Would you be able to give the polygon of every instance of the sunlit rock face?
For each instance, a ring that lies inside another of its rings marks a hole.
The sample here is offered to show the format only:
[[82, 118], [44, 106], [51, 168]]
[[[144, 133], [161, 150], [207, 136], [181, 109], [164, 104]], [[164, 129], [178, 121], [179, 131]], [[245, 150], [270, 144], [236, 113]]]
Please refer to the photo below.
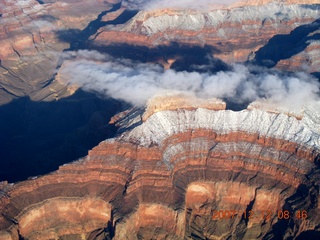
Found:
[[[16, 184], [1, 183], [1, 206], [0, 233], [3, 239], [17, 239], [18, 235], [28, 239], [70, 238], [103, 239], [107, 237], [117, 239], [213, 239], [217, 238], [256, 239], [272, 238], [280, 235], [287, 238], [302, 236], [309, 233], [318, 234], [320, 213], [318, 203], [320, 137], [319, 120], [319, 103], [314, 103], [303, 110], [303, 114], [298, 118], [279, 108], [273, 111], [256, 103], [247, 110], [236, 112], [224, 109], [222, 100], [210, 100], [210, 104], [194, 97], [179, 94], [159, 96], [149, 101], [146, 111], [139, 109], [132, 109], [114, 119], [123, 131], [117, 137], [103, 141], [89, 152], [88, 156], [78, 161], [61, 166], [56, 172]], [[218, 210], [233, 212], [232, 216], [217, 219], [214, 215]], [[279, 211], [290, 210], [290, 220], [279, 219]], [[306, 219], [298, 218], [298, 211], [308, 214]]]
[[[109, 121], [119, 127], [117, 135], [101, 142], [80, 159], [68, 164], [61, 165], [57, 171], [16, 183], [0, 182], [0, 239], [246, 239], [320, 239], [319, 177], [320, 141], [320, 106], [317, 101], [297, 109], [288, 109], [263, 100], [254, 102], [242, 111], [227, 110], [225, 102], [216, 98], [200, 99], [191, 96], [168, 94], [150, 99], [144, 108], [134, 108], [121, 112]], [[67, 68], [70, 56], [80, 49], [100, 51], [122, 59], [129, 58], [146, 63], [158, 63], [165, 69], [184, 70], [196, 60], [212, 54], [217, 64], [243, 62], [292, 71], [319, 72], [319, 1], [278, 0], [238, 1], [229, 6], [219, 5], [204, 10], [194, 9], [128, 10], [117, 1], [51, 0], [4, 0], [0, 4], [0, 106], [27, 95], [33, 102], [56, 101], [63, 104], [79, 101], [82, 97], [68, 98], [65, 103], [59, 100], [75, 93], [75, 87], [68, 86], [68, 79], [61, 69]], [[69, 155], [70, 139], [81, 145], [80, 136], [93, 137], [91, 129], [108, 130], [104, 125], [105, 115], [96, 114], [87, 125], [66, 140], [65, 150]], [[19, 143], [21, 127], [16, 127], [13, 137], [14, 143]], [[36, 127], [32, 125], [26, 132], [32, 136]], [[94, 104], [85, 104], [81, 111], [93, 108]], [[43, 153], [43, 162], [52, 157]], [[108, 116], [115, 111], [110, 104]], [[284, 219], [284, 210], [289, 212]]]
[[[251, 61], [263, 65], [291, 71], [301, 70], [311, 72], [318, 72], [319, 66], [318, 52], [319, 48], [319, 20], [319, 4], [318, 0], [310, 1], [235, 1], [230, 5], [218, 5], [212, 8], [200, 9], [144, 9], [140, 11], [126, 9], [125, 4], [120, 5], [120, 1], [111, 0], [107, 1], [98, 0], [90, 1], [46, 1], [24, 0], [17, 1], [5, 0], [0, 5], [0, 94], [0, 104], [2, 105], [20, 97], [27, 96], [36, 101], [54, 101], [72, 95], [74, 91], [55, 79], [55, 75], [65, 59], [61, 55], [63, 50], [96, 49], [121, 56], [134, 58], [144, 61], [151, 61], [160, 63], [165, 67], [171, 67], [172, 62], [179, 60], [186, 47], [199, 47], [204, 55], [209, 54], [227, 63]], [[197, 54], [192, 53], [190, 57], [196, 58]]]
[[80, 32], [103, 11], [110, 10], [115, 3], [111, 1], [104, 1], [96, 0], [88, 2], [86, 1], [46, 1], [24, 0], [15, 1], [9, 0], [5, 0], [0, 3], [0, 97], [0, 106], [11, 101], [11, 100], [19, 97], [28, 96], [33, 100], [38, 101], [53, 101], [73, 94], [67, 87], [53, 80], [56, 69], [60, 64], [59, 60], [62, 50], [70, 48], [70, 43], [76, 40]]
[[141, 11], [129, 21], [121, 25], [104, 27], [99, 30], [99, 34], [94, 37], [93, 45], [100, 48], [112, 45], [122, 45], [126, 49], [131, 45], [155, 49], [166, 46], [172, 46], [173, 43], [181, 45], [207, 47], [209, 53], [226, 62], [239, 62], [252, 61], [268, 66], [275, 66], [287, 70], [307, 70], [314, 73], [319, 65], [319, 59], [315, 53], [318, 49], [319, 41], [318, 35], [319, 25], [317, 21], [319, 16], [319, 2], [301, 1], [237, 1], [229, 6], [221, 6], [217, 8], [204, 10], [176, 9], [147, 10]]

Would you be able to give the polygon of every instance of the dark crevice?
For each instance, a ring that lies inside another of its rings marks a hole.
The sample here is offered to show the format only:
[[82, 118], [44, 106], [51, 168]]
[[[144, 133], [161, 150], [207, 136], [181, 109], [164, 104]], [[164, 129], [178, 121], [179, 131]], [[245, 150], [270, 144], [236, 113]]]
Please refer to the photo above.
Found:
[[242, 214], [241, 219], [242, 220], [244, 221], [246, 225], [248, 224], [249, 220], [252, 216], [252, 209], [255, 201], [255, 197], [247, 206], [245, 210], [245, 213]]
[[275, 66], [280, 60], [284, 59], [288, 59], [297, 54], [305, 50], [312, 40], [320, 40], [320, 34], [315, 34], [310, 36], [308, 35], [320, 29], [320, 19], [318, 19], [311, 23], [300, 26], [296, 28], [288, 34], [282, 34], [276, 35], [270, 39], [268, 43], [257, 51], [254, 58], [253, 62], [270, 68]]
[[231, 99], [223, 99], [226, 103], [226, 110], [239, 111], [243, 110], [247, 108], [249, 104], [249, 102], [245, 102], [243, 103], [234, 101]]
[[17, 95], [13, 92], [9, 91], [5, 88], [6, 87], [1, 86], [0, 85], [0, 89], [11, 96], [13, 96], [17, 98], [21, 97]]
[[17, 229], [19, 240], [25, 240], [25, 239], [21, 234], [19, 230], [20, 229]]
[[[272, 227], [272, 228], [266, 235], [263, 239], [266, 240], [272, 239], [277, 240], [282, 240], [287, 232], [293, 232], [296, 223], [293, 219], [299, 219], [298, 215], [296, 215], [297, 211], [301, 211], [305, 210], [308, 213], [310, 213], [310, 210], [318, 207], [318, 203], [317, 201], [319, 193], [319, 184], [310, 182], [309, 185], [301, 184], [293, 195], [286, 199], [285, 203], [282, 208], [281, 212], [288, 211], [289, 213], [289, 219], [281, 218], [280, 219], [278, 214], [278, 220]], [[320, 232], [318, 231], [311, 230], [303, 232], [298, 236], [293, 239], [319, 239], [312, 237], [319, 236]]]
[[119, 10], [121, 6], [121, 1], [120, 3], [114, 4], [112, 8], [109, 10], [101, 12], [95, 20], [90, 22], [86, 28], [81, 31], [78, 29], [74, 29], [62, 30], [56, 31], [56, 34], [61, 41], [68, 42], [70, 43], [70, 48], [64, 51], [70, 51], [82, 49], [87, 49], [89, 40], [89, 38], [97, 33], [100, 28], [109, 25], [122, 24], [126, 22], [136, 15], [138, 11], [126, 10], [122, 13], [115, 19], [111, 21], [106, 22], [102, 21], [102, 17], [109, 13]]
[[43, 3], [44, 5], [44, 1], [40, 0], [36, 0], [38, 3], [42, 5]]
[[137, 46], [126, 44], [113, 44], [106, 46], [98, 46], [91, 43], [87, 48], [91, 50], [96, 50], [102, 53], [105, 53], [115, 58], [123, 58], [146, 63], [147, 62], [152, 62], [156, 63], [161, 62], [166, 62], [170, 59], [175, 59], [170, 68], [176, 71], [181, 71], [205, 73], [212, 74], [221, 71], [227, 71], [232, 69], [230, 66], [219, 59], [212, 57], [212, 54], [219, 53], [219, 52], [215, 47], [204, 45], [206, 46], [195, 46], [184, 44], [180, 44], [176, 42], [171, 42], [170, 44], [165, 46], [163, 45], [150, 48], [143, 46]]

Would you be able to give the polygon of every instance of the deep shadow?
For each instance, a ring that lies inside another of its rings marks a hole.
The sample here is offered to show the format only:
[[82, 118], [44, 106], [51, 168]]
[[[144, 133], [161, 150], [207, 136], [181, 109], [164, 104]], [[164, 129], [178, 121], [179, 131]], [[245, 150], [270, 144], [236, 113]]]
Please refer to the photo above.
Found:
[[309, 34], [314, 32], [320, 29], [320, 19], [317, 20], [309, 24], [303, 25], [296, 28], [288, 34], [282, 34], [276, 35], [270, 39], [268, 43], [257, 51], [255, 56], [254, 63], [271, 68], [275, 66], [280, 60], [290, 58], [294, 55], [299, 53], [306, 49], [309, 44], [308, 41], [316, 40], [320, 40], [320, 34], [316, 32], [313, 36], [308, 36]]
[[312, 75], [318, 79], [320, 83], [320, 72], [314, 72], [310, 74]]
[[40, 4], [44, 4], [53, 3], [57, 2], [57, 0], [35, 0]]
[[79, 38], [81, 34], [81, 31], [78, 29], [63, 29], [65, 30], [60, 30], [56, 32], [57, 35], [60, 41], [65, 42], [72, 43], [70, 42], [75, 42], [79, 41]]
[[89, 149], [97, 145], [103, 140], [114, 136], [116, 129], [113, 125], [108, 124], [111, 117], [118, 111], [121, 106], [121, 102], [111, 99], [102, 99], [91, 93], [84, 92], [80, 90], [70, 97], [54, 102], [34, 102], [26, 97], [15, 100], [8, 104], [0, 107], [0, 147], [0, 180], [8, 180], [12, 182], [24, 180], [31, 176], [41, 175], [56, 170], [58, 166], [87, 155]]
[[[281, 218], [283, 219], [278, 218], [278, 220], [272, 227], [268, 233], [263, 239], [265, 240], [270, 239], [278, 240], [282, 240], [290, 228], [292, 231], [295, 227], [295, 219], [299, 219], [298, 215], [296, 215], [296, 211], [306, 211], [308, 215], [312, 210], [317, 208], [318, 206], [317, 200], [319, 195], [319, 183], [318, 185], [319, 177], [319, 171], [316, 170], [306, 176], [309, 180], [308, 184], [303, 184], [299, 185], [295, 193], [291, 196], [286, 199], [282, 209], [282, 211], [288, 210], [290, 217], [291, 218], [287, 219]], [[318, 238], [312, 238], [318, 236], [319, 237], [320, 232], [315, 230], [309, 230], [301, 233], [296, 239], [320, 239]], [[300, 220], [304, 220], [302, 217]], [[293, 239], [292, 237], [287, 239]], [[312, 181], [314, 179], [317, 181]]]
[[220, 71], [226, 71], [231, 69], [231, 67], [219, 59], [212, 57], [212, 55], [219, 52], [216, 48], [207, 45], [203, 46], [197, 46], [182, 44], [175, 42], [173, 42], [168, 45], [162, 45], [151, 48], [144, 46], [136, 46], [124, 43], [122, 44], [112, 44], [105, 46], [89, 45], [87, 49], [96, 50], [103, 53], [106, 53], [115, 58], [123, 58], [146, 63], [147, 62], [166, 62], [170, 59], [175, 59], [175, 61], [170, 67], [176, 71], [203, 72], [214, 73]]
[[58, 20], [59, 19], [51, 15], [40, 15], [38, 19], [44, 20], [52, 23]]
[[96, 34], [98, 30], [102, 27], [109, 25], [122, 24], [126, 22], [136, 15], [138, 11], [136, 10], [126, 10], [120, 14], [117, 18], [111, 21], [102, 21], [102, 17], [107, 14], [115, 11], [119, 10], [121, 6], [121, 1], [120, 3], [114, 4], [112, 8], [106, 11], [102, 11], [95, 20], [91, 21], [86, 28], [81, 31], [78, 29], [71, 29], [59, 30], [55, 32], [59, 40], [70, 43], [70, 48], [64, 50], [67, 51], [83, 49], [86, 49], [89, 41], [90, 36]]
[[81, 31], [78, 29], [69, 29], [56, 31], [56, 34], [59, 40], [70, 43], [70, 48], [64, 51], [71, 51], [83, 49], [94, 50], [108, 54], [116, 58], [124, 58], [142, 62], [157, 62], [160, 60], [166, 61], [171, 58], [177, 59], [171, 67], [171, 68], [178, 71], [216, 72], [222, 70], [228, 70], [229, 68], [224, 62], [218, 59], [216, 59], [207, 57], [219, 52], [217, 49], [211, 46], [195, 46], [173, 42], [168, 45], [162, 45], [151, 48], [143, 46], [137, 46], [126, 44], [112, 44], [104, 46], [95, 45], [93, 39], [89, 40], [90, 38], [99, 36], [98, 30], [102, 27], [110, 25], [124, 24], [132, 18], [138, 13], [138, 10], [126, 10], [119, 15], [116, 19], [107, 22], [102, 21], [102, 16], [120, 9], [121, 3], [116, 4], [109, 10], [101, 12], [95, 20], [89, 23], [87, 27]]
[[226, 103], [226, 110], [239, 111], [246, 109], [247, 109], [247, 108], [250, 103], [248, 100], [248, 102], [244, 102], [240, 103], [235, 101], [233, 101], [229, 99], [223, 99]]
[[319, 10], [320, 8], [320, 4], [301, 4], [300, 6], [303, 8], [315, 10]]
[[173, 69], [176, 71], [186, 71], [190, 72], [211, 73], [215, 73], [219, 71], [226, 71], [232, 69], [225, 63], [222, 60], [212, 57], [212, 54], [218, 53], [218, 50], [211, 46], [206, 46], [202, 47], [198, 46], [192, 46], [180, 45], [177, 43], [173, 43], [169, 46], [159, 46], [159, 52], [163, 54], [168, 59], [172, 57], [178, 59], [171, 65], [171, 69]]
[[310, 230], [308, 231], [303, 232], [295, 239], [298, 240], [314, 239], [320, 239], [320, 232], [312, 231], [314, 230]]

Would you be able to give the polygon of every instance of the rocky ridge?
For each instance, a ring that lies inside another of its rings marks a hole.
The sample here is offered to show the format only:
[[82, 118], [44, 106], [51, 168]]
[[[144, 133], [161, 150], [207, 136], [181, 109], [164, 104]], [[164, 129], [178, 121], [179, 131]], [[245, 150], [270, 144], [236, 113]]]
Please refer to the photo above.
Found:
[[[86, 157], [75, 162], [61, 166], [59, 170], [44, 176], [33, 177], [26, 181], [14, 184], [0, 182], [0, 239], [7, 239], [184, 239], [271, 239], [277, 237], [284, 239], [320, 238], [319, 214], [319, 148], [320, 116], [318, 103], [311, 104], [298, 111], [289, 111], [283, 108], [259, 102], [253, 103], [245, 110], [238, 112], [225, 110], [226, 103], [217, 99], [205, 100], [169, 95], [150, 100], [146, 109], [134, 108], [118, 115], [112, 119], [120, 128], [117, 136], [102, 142], [90, 151]], [[285, 70], [304, 70], [318, 73], [319, 65], [319, 1], [244, 1], [238, 5], [215, 9], [205, 12], [190, 10], [141, 11], [126, 23], [113, 22], [117, 17], [128, 13], [122, 8], [112, 8], [118, 2], [69, 0], [60, 1], [6, 0], [0, 4], [0, 104], [6, 103], [17, 97], [30, 96], [32, 100], [51, 101], [73, 94], [74, 91], [55, 79], [56, 69], [63, 65], [60, 53], [65, 49], [76, 50], [88, 41], [88, 48], [120, 53], [122, 57], [131, 52], [145, 62], [158, 62], [166, 68], [172, 68], [184, 50], [197, 45], [194, 52], [208, 53], [229, 63], [249, 61], [270, 67], [276, 66]], [[216, 210], [235, 211], [235, 218], [213, 219]], [[96, 19], [109, 23], [95, 31], [89, 30]], [[279, 219], [278, 210], [290, 210], [290, 219]], [[306, 210], [308, 217], [304, 219], [295, 214]], [[254, 217], [248, 218], [249, 211], [255, 212]], [[73, 39], [80, 36], [84, 37], [80, 42]], [[171, 49], [179, 49], [183, 46], [188, 46], [179, 52]], [[196, 57], [193, 51], [191, 57]]]
[[[318, 49], [319, 41], [317, 32], [319, 27], [312, 28], [313, 23], [318, 20], [319, 12], [319, 2], [302, 1], [265, 1], [260, 4], [245, 1], [226, 7], [203, 11], [198, 10], [174, 9], [149, 10], [141, 11], [127, 23], [121, 25], [104, 27], [99, 30], [99, 34], [93, 37], [92, 48], [99, 48], [116, 45], [133, 46], [148, 47], [153, 53], [158, 48], [170, 47], [174, 42], [180, 45], [206, 47], [210, 49], [208, 53], [228, 63], [252, 61], [269, 66], [277, 66], [285, 70], [307, 70], [311, 72], [317, 71], [319, 58], [314, 54]], [[277, 59], [273, 59], [260, 53], [264, 46], [270, 46], [268, 52], [277, 55]], [[290, 36], [295, 30], [301, 30], [300, 35]], [[276, 37], [275, 42], [271, 46], [269, 41]], [[286, 36], [293, 42], [288, 45]], [[279, 51], [278, 56], [274, 51]], [[170, 56], [164, 56], [165, 59]]]
[[[282, 113], [273, 113], [255, 108], [238, 112], [200, 105], [195, 109], [185, 106], [191, 97], [180, 96], [176, 96], [175, 107], [162, 102], [164, 98], [159, 97], [149, 102], [147, 109], [158, 109], [147, 114], [142, 122], [142, 112], [138, 108], [128, 112], [118, 121], [124, 131], [115, 138], [105, 140], [89, 152], [88, 156], [78, 161], [61, 166], [57, 172], [16, 184], [1, 183], [1, 202], [0, 233], [1, 239], [17, 239], [18, 235], [28, 239], [78, 239], [82, 237], [88, 239], [213, 239], [217, 238], [226, 239], [230, 237], [238, 239], [267, 239], [279, 234], [285, 239], [292, 237], [300, 237], [311, 232], [319, 235], [319, 159], [320, 153], [319, 122], [313, 109], [319, 109], [319, 104], [315, 103], [314, 108], [306, 109], [301, 120]], [[307, 219], [299, 219], [293, 214], [288, 220], [278, 219], [278, 211], [286, 209], [295, 212], [305, 210], [308, 215]], [[213, 219], [214, 210], [235, 210], [235, 218]], [[252, 218], [245, 217], [243, 212], [255, 212]], [[213, 105], [221, 106], [221, 102], [215, 101]], [[267, 211], [271, 214], [267, 217], [262, 214]], [[172, 101], [175, 96], [170, 95], [168, 101]], [[202, 101], [194, 99], [194, 103]], [[157, 106], [163, 106], [160, 111]]]
[[95, 20], [101, 11], [111, 9], [114, 4], [112, 1], [106, 1], [96, 0], [88, 2], [82, 1], [52, 1], [41, 4], [34, 0], [22, 0], [18, 1], [6, 0], [0, 3], [0, 96], [0, 105], [10, 102], [11, 100], [19, 97], [28, 96], [33, 100], [38, 101], [52, 101], [57, 100], [62, 97], [70, 96], [73, 92], [69, 91], [67, 87], [54, 80], [55, 73], [61, 62], [61, 52], [70, 47], [70, 42], [74, 41], [77, 36], [91, 21]]
[[[150, 61], [157, 62], [167, 67], [171, 67], [172, 63], [183, 55], [183, 50], [179, 51], [177, 47], [203, 47], [205, 52], [228, 63], [248, 61], [285, 70], [301, 70], [311, 72], [318, 72], [319, 66], [318, 52], [319, 48], [319, 5], [317, 0], [305, 1], [237, 1], [231, 6], [222, 6], [208, 11], [171, 9], [151, 10], [145, 10], [135, 13], [120, 6], [118, 1], [107, 1], [97, 0], [88, 2], [84, 1], [46, 1], [24, 0], [17, 1], [5, 0], [0, 6], [0, 41], [1, 45], [0, 58], [0, 104], [5, 104], [16, 98], [27, 96], [36, 101], [54, 101], [72, 95], [74, 91], [55, 79], [55, 74], [64, 60], [60, 53], [67, 49], [75, 50], [85, 48], [102, 50], [112, 54], [116, 53], [123, 57], [135, 57], [142, 61]], [[288, 38], [294, 40], [288, 43]], [[270, 51], [275, 56], [270, 56]]]

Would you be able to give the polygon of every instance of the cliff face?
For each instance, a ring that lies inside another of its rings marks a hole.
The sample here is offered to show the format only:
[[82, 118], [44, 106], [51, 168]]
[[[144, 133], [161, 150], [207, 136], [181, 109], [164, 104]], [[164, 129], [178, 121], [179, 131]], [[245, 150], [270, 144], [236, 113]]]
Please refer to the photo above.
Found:
[[62, 64], [64, 59], [60, 52], [67, 49], [74, 50], [91, 48], [105, 51], [125, 57], [139, 58], [139, 60], [157, 62], [167, 67], [185, 55], [185, 48], [196, 47], [188, 58], [195, 58], [201, 53], [201, 58], [208, 54], [228, 63], [251, 61], [267, 66], [274, 66], [286, 70], [306, 70], [310, 72], [318, 72], [319, 66], [319, 60], [317, 52], [319, 48], [319, 8], [318, 1], [235, 1], [234, 5], [217, 7], [204, 11], [171, 9], [132, 11], [120, 7], [119, 1], [105, 1], [99, 0], [89, 1], [37, 1], [33, 0], [23, 1], [15, 1], [5, 0], [0, 5], [0, 105], [7, 103], [16, 98], [27, 96], [36, 101], [53, 101], [73, 94], [73, 90], [55, 80], [55, 74]]
[[111, 9], [114, 3], [111, 1], [104, 1], [96, 0], [88, 2], [84, 1], [49, 1], [49, 3], [34, 0], [18, 1], [5, 0], [0, 3], [0, 101], [0, 105], [9, 102], [13, 99], [19, 97], [28, 96], [33, 100], [38, 101], [42, 100], [47, 101], [52, 101], [72, 94], [66, 87], [58, 82], [53, 80], [56, 69], [61, 63], [61, 53], [64, 49], [68, 49], [71, 42], [78, 38], [78, 34], [92, 21], [96, 19], [100, 12]]
[[[319, 102], [306, 108], [301, 120], [279, 112], [273, 113], [254, 108], [237, 112], [206, 106], [189, 107], [185, 105], [191, 98], [179, 96], [174, 107], [164, 102], [164, 97], [150, 101], [143, 119], [141, 110], [137, 109], [128, 112], [118, 119], [122, 132], [118, 137], [104, 141], [90, 151], [88, 156], [76, 162], [61, 166], [59, 170], [48, 175], [15, 184], [1, 183], [1, 202], [0, 233], [1, 239], [18, 239], [18, 235], [28, 239], [103, 239], [107, 238], [120, 239], [227, 239], [231, 237], [238, 239], [263, 239], [277, 237], [288, 239], [292, 237], [319, 236], [319, 158], [320, 154], [319, 121]], [[232, 216], [220, 215], [221, 219], [215, 215], [218, 210], [232, 212]], [[290, 211], [290, 217], [283, 219], [281, 213], [286, 210]], [[221, 102], [212, 100], [213, 105], [220, 106]], [[175, 96], [170, 96], [168, 102], [172, 101]], [[307, 216], [301, 217], [302, 210]], [[191, 102], [202, 102], [195, 99]]]
[[1, 0], [0, 5], [0, 140], [1, 145], [0, 162], [0, 181], [5, 180], [13, 182], [27, 179], [31, 175], [43, 174], [57, 169], [62, 164], [86, 155], [87, 151], [104, 139], [114, 135], [114, 130], [104, 126], [119, 109], [120, 104], [116, 101], [108, 99], [101, 99], [93, 94], [77, 91], [58, 81], [55, 76], [58, 70], [64, 62], [66, 55], [63, 51], [69, 49], [73, 42], [86, 41], [86, 35], [90, 35], [87, 29], [88, 24], [95, 21], [101, 12], [113, 11], [113, 16], [108, 16], [109, 20], [116, 16], [113, 7], [118, 2], [97, 0], [88, 1], [70, 0], [57, 1], [13, 0]]
[[[197, 99], [192, 96], [166, 95], [151, 99], [145, 109], [133, 108], [115, 116], [111, 121], [120, 127], [117, 136], [103, 141], [78, 161], [60, 166], [57, 171], [14, 184], [0, 181], [0, 239], [230, 239], [320, 239], [320, 209], [319, 205], [320, 165], [320, 105], [317, 101], [295, 112], [264, 102], [254, 102], [245, 110], [237, 112], [226, 110], [226, 103], [217, 99]], [[65, 81], [62, 70], [69, 65], [61, 51], [70, 50], [70, 57], [78, 49], [102, 50], [115, 57], [133, 58], [145, 62], [161, 63], [165, 69], [185, 69], [178, 64], [192, 66], [197, 58], [203, 60], [208, 54], [228, 63], [245, 61], [286, 70], [303, 70], [319, 73], [319, 0], [303, 1], [292, 0], [282, 1], [239, 1], [228, 7], [216, 6], [208, 11], [171, 9], [134, 11], [122, 8], [117, 1], [47, 0], [40, 1], [28, 0], [15, 1], [5, 0], [0, 3], [0, 105], [23, 96], [28, 96], [35, 101], [56, 101], [64, 107], [70, 102], [76, 102], [84, 97], [67, 98], [65, 103], [57, 100], [75, 93]], [[65, 140], [66, 153], [79, 150], [77, 144], [82, 145], [80, 136], [93, 137], [93, 129], [99, 127], [98, 133], [108, 130], [103, 123], [115, 109], [116, 103], [106, 106], [101, 104], [100, 108], [107, 109], [108, 115], [96, 115], [88, 125], [89, 131], [81, 129]], [[21, 129], [31, 136], [39, 124], [30, 124], [35, 118], [29, 118], [26, 127], [13, 129], [13, 143], [23, 145]], [[94, 108], [91, 100], [75, 111], [84, 115]], [[57, 135], [56, 124], [50, 119], [51, 130], [35, 136], [49, 138], [46, 133]], [[35, 162], [41, 167], [40, 160], [46, 161], [50, 154], [42, 154]], [[31, 116], [45, 115], [45, 106]], [[20, 114], [9, 116], [6, 123], [19, 116], [25, 116]], [[44, 145], [38, 139], [34, 144], [39, 148]], [[214, 64], [227, 68], [222, 62], [217, 60]], [[13, 145], [12, 150], [28, 149]], [[44, 146], [51, 149], [51, 138]], [[94, 52], [97, 61], [103, 61]], [[61, 118], [69, 116], [62, 111]], [[53, 146], [49, 153], [56, 154]], [[70, 105], [67, 110], [77, 108]], [[69, 141], [75, 141], [74, 147]]]
[[[309, 72], [318, 71], [319, 59], [313, 53], [318, 50], [319, 40], [318, 35], [319, 25], [313, 27], [313, 22], [319, 18], [319, 6], [313, 2], [307, 1], [239, 1], [228, 7], [203, 11], [195, 10], [175, 10], [169, 9], [141, 11], [127, 23], [116, 26], [107, 26], [100, 29], [99, 34], [94, 37], [93, 46], [99, 48], [115, 45], [120, 45], [127, 49], [130, 45], [146, 47], [152, 52], [157, 52], [157, 48], [161, 47], [160, 51], [176, 43], [182, 46], [193, 46], [206, 47], [210, 54], [226, 62], [240, 62], [251, 61], [258, 62], [263, 65], [272, 66], [278, 65], [281, 69], [290, 70], [305, 69], [310, 66]], [[264, 49], [273, 57], [263, 54]], [[163, 59], [170, 57], [170, 50]]]

